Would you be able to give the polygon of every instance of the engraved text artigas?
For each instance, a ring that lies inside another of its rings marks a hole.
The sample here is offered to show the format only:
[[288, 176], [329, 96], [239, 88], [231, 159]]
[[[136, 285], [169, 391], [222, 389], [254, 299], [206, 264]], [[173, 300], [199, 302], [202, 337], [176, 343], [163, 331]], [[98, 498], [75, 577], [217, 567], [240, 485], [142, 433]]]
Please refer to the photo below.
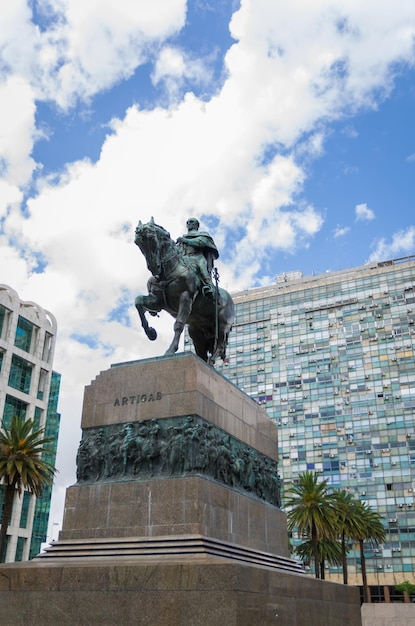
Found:
[[114, 407], [126, 406], [127, 405], [157, 401], [161, 400], [162, 394], [159, 390], [158, 392], [145, 394], [147, 393], [133, 395], [129, 396], [117, 397], [114, 402]]

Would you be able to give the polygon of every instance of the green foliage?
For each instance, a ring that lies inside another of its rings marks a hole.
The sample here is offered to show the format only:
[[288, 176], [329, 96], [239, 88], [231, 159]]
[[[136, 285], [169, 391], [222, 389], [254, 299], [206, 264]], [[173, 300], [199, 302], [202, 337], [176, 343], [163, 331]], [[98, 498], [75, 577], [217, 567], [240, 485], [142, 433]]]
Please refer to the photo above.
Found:
[[304, 540], [296, 549], [296, 553], [304, 558], [314, 558], [316, 577], [320, 577], [324, 570], [320, 570], [319, 565], [326, 561], [334, 565], [342, 564], [343, 570], [343, 582], [347, 585], [347, 552], [350, 548], [350, 542], [358, 542], [361, 555], [363, 587], [367, 595], [367, 586], [364, 551], [364, 542], [372, 540], [381, 543], [385, 541], [386, 531], [382, 521], [382, 517], [367, 504], [359, 500], [355, 500], [351, 494], [344, 490], [334, 490], [330, 489], [326, 480], [321, 480], [316, 472], [307, 471], [298, 476], [298, 482], [288, 490], [285, 506], [290, 509], [287, 514], [289, 532], [297, 529], [298, 533]]
[[337, 524], [340, 536], [342, 533], [346, 537], [354, 540], [358, 540], [364, 529], [364, 524], [358, 510], [360, 502], [354, 499], [351, 493], [350, 493], [345, 490], [337, 490], [334, 492], [335, 502], [335, 506], [337, 514]]
[[8, 429], [3, 423], [0, 433], [0, 479], [8, 485], [14, 483], [20, 496], [23, 488], [37, 495], [41, 495], [44, 486], [51, 484], [56, 470], [52, 464], [42, 459], [42, 453], [54, 453], [50, 450], [44, 447], [54, 439], [44, 437], [44, 429], [35, 429], [35, 420], [25, 420], [21, 417], [14, 416]]
[[379, 543], [383, 543], [386, 538], [386, 531], [382, 521], [382, 516], [376, 511], [371, 508], [367, 503], [360, 501], [355, 501], [355, 510], [354, 515], [360, 519], [361, 529], [352, 536], [353, 539], [360, 541], [368, 541], [373, 539]]
[[319, 482], [317, 473], [307, 471], [299, 475], [299, 483], [294, 485], [286, 492], [292, 496], [288, 498], [285, 505], [291, 509], [287, 514], [288, 520], [288, 527], [291, 532], [296, 526], [299, 533], [304, 535], [308, 534], [311, 535], [314, 528], [318, 536], [332, 536], [333, 534], [330, 528], [335, 521], [336, 517], [334, 507], [334, 499], [332, 494], [328, 490], [326, 481]]
[[[336, 539], [321, 539], [318, 543], [318, 554], [320, 563], [326, 562], [331, 565], [342, 565], [342, 555], [341, 544]], [[295, 553], [304, 560], [308, 560], [313, 558], [313, 548], [310, 540], [306, 540], [295, 548]]]
[[397, 585], [395, 585], [395, 589], [402, 592], [406, 592], [410, 595], [415, 595], [415, 584], [410, 582], [411, 581], [405, 581]]
[[290, 509], [287, 515], [289, 532], [296, 528], [299, 534], [310, 543], [314, 561], [316, 578], [320, 577], [319, 543], [323, 540], [335, 540], [335, 533], [336, 513], [334, 508], [335, 500], [332, 492], [328, 490], [327, 481], [319, 481], [318, 473], [307, 471], [298, 476], [298, 483], [293, 485], [288, 491], [289, 497], [285, 503]]
[[3, 554], [9, 521], [11, 516], [13, 502], [16, 490], [20, 496], [24, 488], [39, 497], [42, 493], [43, 489], [52, 484], [56, 469], [52, 464], [42, 458], [42, 454], [52, 453], [54, 452], [46, 447], [54, 439], [44, 437], [44, 429], [36, 429], [34, 420], [26, 420], [22, 417], [13, 416], [9, 428], [3, 423], [0, 433], [0, 483], [5, 484], [5, 502], [0, 532], [0, 562]]

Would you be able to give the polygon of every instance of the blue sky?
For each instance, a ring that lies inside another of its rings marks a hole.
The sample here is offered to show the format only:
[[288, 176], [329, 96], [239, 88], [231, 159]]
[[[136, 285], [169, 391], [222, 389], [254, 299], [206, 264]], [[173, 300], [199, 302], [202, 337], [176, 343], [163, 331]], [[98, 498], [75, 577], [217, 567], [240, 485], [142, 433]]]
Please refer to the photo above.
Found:
[[106, 0], [14, 0], [0, 5], [0, 281], [16, 289], [22, 299], [36, 301], [57, 316], [59, 332], [55, 363], [62, 375], [61, 410], [63, 414], [56, 512], [61, 506], [65, 486], [74, 479], [83, 386], [112, 363], [162, 354], [171, 341], [172, 321], [166, 315], [158, 320], [159, 341], [150, 343], [142, 334], [133, 305], [135, 294], [145, 292], [148, 270], [133, 241], [135, 224], [152, 216], [175, 237], [183, 233], [187, 217], [194, 214], [212, 234], [220, 251], [218, 266], [222, 284], [232, 291], [270, 283], [278, 273], [300, 270], [306, 275], [415, 254], [414, 182], [415, 178], [415, 4], [409, 0], [381, 4], [372, 0], [290, 0], [220, 0]]

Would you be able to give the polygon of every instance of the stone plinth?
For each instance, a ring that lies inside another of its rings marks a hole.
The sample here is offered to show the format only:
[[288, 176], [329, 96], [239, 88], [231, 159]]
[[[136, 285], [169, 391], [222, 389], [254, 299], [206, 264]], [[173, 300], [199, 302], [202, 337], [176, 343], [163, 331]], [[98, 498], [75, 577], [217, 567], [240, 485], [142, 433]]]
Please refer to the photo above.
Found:
[[[244, 393], [192, 354], [188, 353], [169, 358], [153, 359], [114, 366], [100, 374], [85, 390], [82, 418], [83, 438], [92, 439], [107, 450], [97, 463], [94, 471], [87, 469], [78, 483], [67, 490], [63, 528], [59, 536], [60, 541], [140, 537], [192, 536], [197, 535], [288, 558], [288, 545], [285, 515], [276, 507], [257, 495], [254, 482], [250, 491], [238, 488], [236, 477], [229, 475], [227, 484], [213, 473], [204, 476], [202, 469], [192, 472], [184, 462], [179, 475], [171, 476], [173, 468], [160, 472], [161, 459], [154, 461], [156, 470], [134, 473], [130, 457], [124, 456], [124, 461], [131, 469], [127, 475], [121, 453], [118, 458], [118, 473], [105, 470], [119, 452], [111, 446], [115, 428], [119, 441], [118, 448], [123, 448], [125, 440], [134, 429], [139, 440], [140, 425], [157, 423], [157, 432], [182, 431], [186, 423], [197, 424], [204, 438], [213, 433], [244, 452], [248, 450], [258, 463], [268, 459], [276, 465], [277, 457], [277, 429], [261, 407]], [[192, 436], [186, 440], [183, 434], [182, 455], [191, 454], [185, 441], [192, 443]], [[128, 454], [138, 454], [132, 441]], [[199, 435], [195, 425], [190, 434]], [[219, 455], [228, 452], [218, 446]], [[55, 544], [49, 555], [57, 553]]]
[[54, 565], [44, 562], [37, 566], [34, 561], [12, 567], [0, 566], [0, 621], [3, 626], [31, 626], [34, 622], [40, 626], [249, 626], [361, 626], [359, 595], [358, 589], [281, 571], [272, 571], [268, 568], [244, 565], [212, 557], [196, 557], [192, 560], [172, 556], [167, 559], [152, 560], [143, 558], [139, 563], [119, 564], [116, 559], [101, 565]]
[[74, 540], [96, 538], [144, 537], [194, 535], [200, 535], [288, 557], [288, 544], [285, 514], [275, 507], [204, 478], [197, 476], [169, 479], [71, 486], [67, 491], [63, 529], [59, 536], [59, 540]]
[[264, 409], [238, 388], [191, 353], [184, 353], [171, 357], [165, 357], [115, 365], [108, 370], [101, 372], [91, 384], [85, 388], [81, 427], [85, 429], [116, 424], [191, 415], [201, 416], [207, 421], [271, 458], [277, 459], [278, 453], [277, 428], [268, 417]]
[[286, 519], [279, 507], [279, 484], [277, 471], [277, 429], [260, 406], [191, 353], [118, 365], [102, 373], [86, 388], [82, 416], [83, 439], [78, 454], [78, 483], [67, 490], [63, 527], [58, 540], [32, 562], [0, 566], [0, 624], [16, 626], [35, 622], [41, 626], [61, 624], [81, 625], [226, 626], [360, 626], [359, 590], [307, 577], [298, 563], [289, 558]]

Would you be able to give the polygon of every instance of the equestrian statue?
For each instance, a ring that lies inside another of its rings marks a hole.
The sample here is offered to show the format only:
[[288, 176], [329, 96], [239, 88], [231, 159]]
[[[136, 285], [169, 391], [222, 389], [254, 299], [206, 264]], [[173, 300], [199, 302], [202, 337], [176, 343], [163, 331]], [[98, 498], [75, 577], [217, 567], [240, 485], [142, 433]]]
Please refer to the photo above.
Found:
[[[175, 318], [173, 339], [165, 354], [174, 354], [178, 349], [180, 337], [186, 324], [197, 355], [212, 366], [218, 357], [225, 359], [228, 339], [234, 320], [234, 303], [229, 293], [218, 286], [218, 274], [213, 265], [219, 254], [212, 238], [208, 233], [199, 231], [199, 221], [191, 217], [187, 222], [188, 232], [175, 242], [171, 238], [168, 232], [151, 218], [150, 222], [144, 224], [140, 221], [135, 231], [135, 243], [146, 258], [147, 266], [152, 275], [147, 283], [148, 295], [138, 295], [134, 301], [144, 330], [150, 341], [158, 338], [155, 329], [149, 326], [146, 316], [146, 311], [155, 316], [163, 309]], [[212, 269], [215, 277], [215, 285], [212, 280]]]

